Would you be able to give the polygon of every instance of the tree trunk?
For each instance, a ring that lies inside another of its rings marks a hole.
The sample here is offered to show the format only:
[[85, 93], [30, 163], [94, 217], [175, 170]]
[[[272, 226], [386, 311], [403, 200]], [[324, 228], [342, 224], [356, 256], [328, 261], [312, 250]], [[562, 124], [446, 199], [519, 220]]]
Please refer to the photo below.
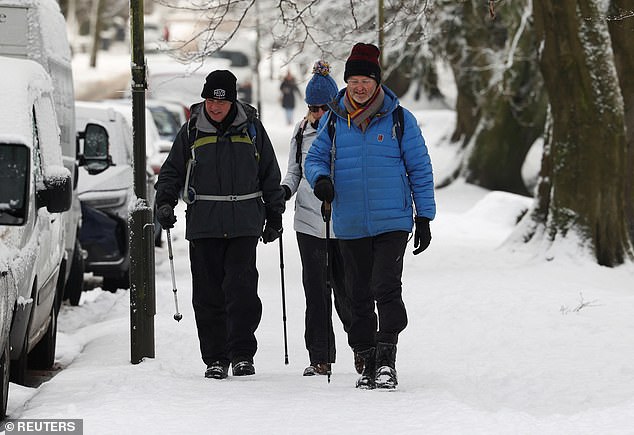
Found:
[[626, 180], [626, 197], [625, 202], [630, 240], [634, 241], [634, 81], [631, 74], [634, 70], [634, 17], [630, 16], [632, 9], [632, 0], [611, 0], [608, 15], [610, 19], [608, 23], [614, 54], [616, 67], [625, 108], [626, 141], [627, 145], [626, 158], [626, 170], [625, 174]]
[[492, 190], [501, 190], [524, 195], [530, 195], [522, 178], [521, 171], [526, 155], [533, 144], [543, 133], [547, 102], [537, 60], [534, 51], [534, 34], [530, 21], [531, 9], [526, 2], [517, 2], [513, 8], [509, 6], [499, 10], [499, 19], [504, 18], [504, 25], [510, 34], [504, 47], [499, 51], [500, 63], [495, 66], [503, 72], [492, 78], [482, 104], [482, 113], [477, 130], [473, 136], [473, 143], [464, 172], [467, 182]]
[[547, 169], [543, 170], [544, 182], [540, 187], [537, 205], [548, 204], [547, 215], [531, 214], [537, 227], [543, 226], [551, 242], [575, 234], [587, 248], [592, 250], [599, 264], [613, 267], [624, 262], [630, 250], [625, 214], [625, 158], [626, 148], [623, 103], [619, 87], [606, 23], [599, 13], [596, 0], [534, 0], [534, 14], [538, 40], [544, 40], [540, 46], [540, 66], [549, 96], [552, 114], [552, 134], [547, 145], [550, 161]]

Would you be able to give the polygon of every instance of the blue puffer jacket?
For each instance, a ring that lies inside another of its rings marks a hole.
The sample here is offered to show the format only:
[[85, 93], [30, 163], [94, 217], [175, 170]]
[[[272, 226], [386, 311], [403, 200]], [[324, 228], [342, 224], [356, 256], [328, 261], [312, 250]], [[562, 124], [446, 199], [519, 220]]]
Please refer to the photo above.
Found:
[[[354, 124], [346, 119], [346, 113], [343, 103], [344, 90], [340, 91], [336, 99], [339, 110], [331, 110], [331, 116], [337, 116], [335, 143], [334, 174], [335, 198], [333, 202], [333, 229], [339, 239], [354, 239], [373, 236], [392, 231], [411, 231], [413, 226], [413, 202], [416, 208], [416, 215], [434, 219], [436, 210], [431, 160], [423, 137], [415, 118], [409, 111], [404, 109], [404, 132], [400, 149], [393, 126], [392, 113], [398, 105], [398, 98], [384, 85], [385, 98], [382, 108], [372, 120], [364, 133]], [[319, 132], [311, 147], [305, 160], [305, 173], [312, 188], [319, 177], [331, 175], [331, 153], [332, 145], [327, 126], [327, 116], [323, 116], [319, 126]]]

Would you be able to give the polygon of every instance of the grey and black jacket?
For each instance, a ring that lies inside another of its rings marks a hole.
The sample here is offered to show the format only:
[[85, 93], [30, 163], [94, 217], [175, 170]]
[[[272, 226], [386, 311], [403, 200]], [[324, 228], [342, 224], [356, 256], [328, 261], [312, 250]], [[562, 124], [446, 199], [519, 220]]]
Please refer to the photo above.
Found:
[[[181, 193], [190, 194], [186, 214], [186, 240], [193, 240], [203, 238], [229, 238], [249, 236], [261, 236], [266, 218], [279, 217], [284, 210], [284, 193], [280, 186], [281, 174], [271, 142], [253, 107], [236, 101], [237, 115], [227, 131], [221, 134], [209, 121], [204, 113], [204, 103], [193, 105], [191, 120], [196, 124], [191, 126], [187, 122], [182, 126], [162, 167], [156, 185], [156, 200], [157, 208], [165, 204], [175, 207]], [[193, 194], [205, 197], [209, 196], [223, 198], [214, 200], [193, 198]], [[234, 197], [250, 196], [260, 192], [261, 196], [238, 200]], [[249, 130], [255, 130], [254, 144], [250, 136]], [[187, 178], [188, 167], [191, 163], [190, 174]]]

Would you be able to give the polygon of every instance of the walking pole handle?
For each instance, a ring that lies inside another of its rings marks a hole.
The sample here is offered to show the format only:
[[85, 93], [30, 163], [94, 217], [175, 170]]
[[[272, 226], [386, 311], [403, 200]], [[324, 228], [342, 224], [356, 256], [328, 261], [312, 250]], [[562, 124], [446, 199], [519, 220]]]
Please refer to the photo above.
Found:
[[331, 218], [331, 214], [332, 210], [331, 203], [324, 201], [323, 203], [322, 201], [321, 211], [324, 222], [330, 222]]

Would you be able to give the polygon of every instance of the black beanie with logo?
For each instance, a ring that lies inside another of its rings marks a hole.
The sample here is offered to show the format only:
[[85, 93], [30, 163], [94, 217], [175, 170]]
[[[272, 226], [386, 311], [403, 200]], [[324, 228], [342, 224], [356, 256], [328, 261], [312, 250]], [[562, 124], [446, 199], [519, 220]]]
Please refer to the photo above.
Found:
[[201, 97], [205, 98], [230, 101], [231, 102], [235, 102], [237, 98], [237, 91], [236, 84], [237, 80], [234, 74], [227, 70], [215, 70], [208, 75], [201, 93]]

